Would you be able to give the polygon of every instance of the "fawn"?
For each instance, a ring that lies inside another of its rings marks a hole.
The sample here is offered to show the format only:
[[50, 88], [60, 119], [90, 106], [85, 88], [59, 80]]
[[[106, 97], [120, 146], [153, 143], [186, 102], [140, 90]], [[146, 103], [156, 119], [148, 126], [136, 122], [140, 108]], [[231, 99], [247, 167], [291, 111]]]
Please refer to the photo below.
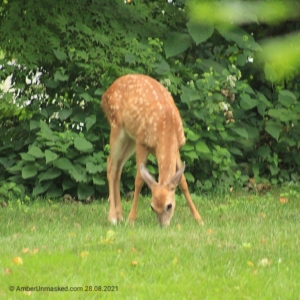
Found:
[[[135, 187], [133, 203], [129, 216], [129, 222], [134, 223], [136, 218], [136, 213], [139, 195], [145, 181], [152, 192], [151, 208], [156, 213], [160, 226], [169, 226], [175, 207], [175, 189], [178, 184], [183, 193], [193, 216], [199, 223], [204, 224], [191, 198], [184, 174], [185, 164], [181, 162], [179, 150], [185, 143], [185, 139], [181, 117], [172, 97], [163, 85], [152, 78], [145, 75], [132, 74], [123, 76], [116, 80], [102, 96], [102, 107], [110, 125], [111, 130], [110, 137], [110, 154], [107, 160], [107, 175], [109, 187], [109, 194], [110, 208], [108, 218], [111, 223], [115, 224], [122, 219], [122, 209], [120, 193], [120, 181], [123, 165], [136, 152], [137, 173], [135, 180]], [[154, 179], [145, 166], [149, 152], [153, 154], [157, 160], [159, 172], [158, 182]]]

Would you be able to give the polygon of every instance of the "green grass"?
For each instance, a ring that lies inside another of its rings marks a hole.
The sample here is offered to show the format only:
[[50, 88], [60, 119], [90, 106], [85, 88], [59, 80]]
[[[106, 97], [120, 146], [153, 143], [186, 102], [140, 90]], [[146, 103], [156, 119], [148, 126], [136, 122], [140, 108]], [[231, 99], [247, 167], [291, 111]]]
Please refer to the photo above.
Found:
[[[39, 203], [28, 206], [0, 208], [0, 299], [116, 299], [273, 299], [300, 299], [300, 243], [299, 239], [300, 225], [300, 198], [298, 192], [287, 193], [288, 203], [279, 203], [279, 191], [273, 191], [262, 196], [248, 194], [193, 197], [206, 226], [201, 227], [193, 221], [183, 198], [178, 197], [175, 214], [170, 227], [162, 229], [158, 226], [155, 215], [151, 212], [148, 199], [140, 199], [138, 211], [138, 218], [135, 227], [127, 226], [125, 222], [112, 227], [107, 221], [108, 203], [99, 201], [89, 205], [50, 203]], [[111, 286], [117, 286], [118, 291], [35, 292], [9, 291], [9, 286], [18, 287], [76, 287], [84, 289]], [[124, 216], [128, 216], [131, 204], [123, 201]], [[24, 264], [17, 264], [17, 258], [21, 259]]]

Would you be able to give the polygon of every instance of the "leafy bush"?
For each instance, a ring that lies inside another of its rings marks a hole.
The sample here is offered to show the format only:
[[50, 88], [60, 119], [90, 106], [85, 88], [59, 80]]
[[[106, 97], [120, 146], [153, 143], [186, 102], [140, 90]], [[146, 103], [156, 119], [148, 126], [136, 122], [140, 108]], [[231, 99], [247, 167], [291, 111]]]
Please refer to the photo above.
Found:
[[[299, 83], [295, 78], [298, 70], [293, 70], [290, 77], [276, 81], [272, 66], [260, 57], [261, 48], [258, 39], [265, 29], [255, 24], [225, 27], [216, 22], [201, 23], [191, 14], [185, 0], [170, 4], [164, 1], [136, 1], [128, 3], [109, 1], [48, 1], [39, 4], [32, 0], [26, 2], [18, 0], [3, 2], [0, 11], [1, 81], [6, 80], [11, 74], [12, 86], [9, 90], [2, 88], [0, 108], [0, 189], [15, 197], [60, 197], [66, 193], [83, 200], [91, 195], [107, 196], [106, 173], [106, 158], [109, 152], [109, 127], [100, 108], [100, 96], [116, 78], [127, 73], [144, 73], [156, 78], [172, 93], [183, 118], [187, 141], [182, 150], [182, 158], [188, 163], [186, 175], [195, 191], [207, 190], [217, 186], [228, 189], [232, 185], [244, 186], [251, 177], [255, 178], [256, 182], [269, 181], [274, 184], [290, 180], [299, 181]], [[124, 167], [122, 193], [133, 189], [135, 170], [135, 161], [133, 157]], [[155, 174], [154, 158], [150, 157], [150, 170]], [[289, 28], [299, 28], [299, 22], [289, 24]], [[275, 25], [267, 25], [271, 32]]]

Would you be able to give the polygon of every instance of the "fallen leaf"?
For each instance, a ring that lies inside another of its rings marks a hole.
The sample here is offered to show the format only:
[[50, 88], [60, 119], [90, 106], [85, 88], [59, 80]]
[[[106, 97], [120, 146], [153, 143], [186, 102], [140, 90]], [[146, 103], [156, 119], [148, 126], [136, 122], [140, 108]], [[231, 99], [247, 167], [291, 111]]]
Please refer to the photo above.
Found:
[[108, 230], [106, 234], [106, 239], [111, 240], [115, 238], [116, 233], [112, 230]]
[[12, 272], [9, 268], [5, 268], [4, 273], [4, 274], [8, 275], [12, 274]]
[[247, 263], [250, 267], [254, 267], [254, 263], [250, 261], [247, 261]]
[[36, 227], [34, 226], [33, 225], [30, 229], [30, 231], [33, 231], [31, 232], [36, 231]]
[[24, 248], [23, 250], [22, 248], [22, 253], [28, 253], [29, 252], [29, 248]]
[[24, 291], [23, 294], [27, 296], [31, 296], [32, 292], [33, 291]]
[[279, 201], [281, 204], [285, 204], [288, 203], [289, 199], [288, 201], [288, 198], [282, 197], [280, 197]]
[[132, 266], [136, 266], [138, 263], [138, 261], [136, 260], [132, 261], [131, 264]]
[[130, 250], [133, 252], [137, 252], [137, 248], [136, 250], [134, 247]]
[[253, 246], [249, 243], [243, 243], [243, 248], [248, 249], [249, 249]]
[[268, 258], [264, 258], [260, 260], [258, 264], [259, 266], [266, 267], [270, 265], [271, 263], [269, 259]]
[[261, 212], [261, 213], [258, 214], [258, 216], [262, 218], [266, 218], [266, 214]]
[[19, 265], [23, 265], [23, 261], [21, 257], [14, 257], [12, 261], [13, 261], [14, 264]]
[[172, 262], [173, 265], [176, 265], [178, 261], [177, 257], [174, 257], [173, 261]]
[[87, 251], [82, 251], [80, 254], [81, 258], [84, 258], [88, 256], [89, 254], [89, 252]]
[[118, 249], [117, 252], [120, 253], [123, 251], [120, 249]]
[[213, 232], [213, 231], [210, 227], [207, 231], [207, 234], [211, 235]]

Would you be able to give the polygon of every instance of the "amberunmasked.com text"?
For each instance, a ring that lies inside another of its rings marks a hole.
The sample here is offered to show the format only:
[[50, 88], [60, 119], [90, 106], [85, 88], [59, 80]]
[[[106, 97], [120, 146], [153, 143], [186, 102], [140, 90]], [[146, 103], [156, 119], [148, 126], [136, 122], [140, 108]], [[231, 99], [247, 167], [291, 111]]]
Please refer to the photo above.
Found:
[[38, 286], [21, 286], [17, 285], [19, 286], [10, 286], [9, 289], [10, 291], [23, 292], [88, 292], [92, 291], [99, 292], [117, 292], [118, 290], [118, 286], [103, 285], [89, 286], [73, 287], [75, 286]]

